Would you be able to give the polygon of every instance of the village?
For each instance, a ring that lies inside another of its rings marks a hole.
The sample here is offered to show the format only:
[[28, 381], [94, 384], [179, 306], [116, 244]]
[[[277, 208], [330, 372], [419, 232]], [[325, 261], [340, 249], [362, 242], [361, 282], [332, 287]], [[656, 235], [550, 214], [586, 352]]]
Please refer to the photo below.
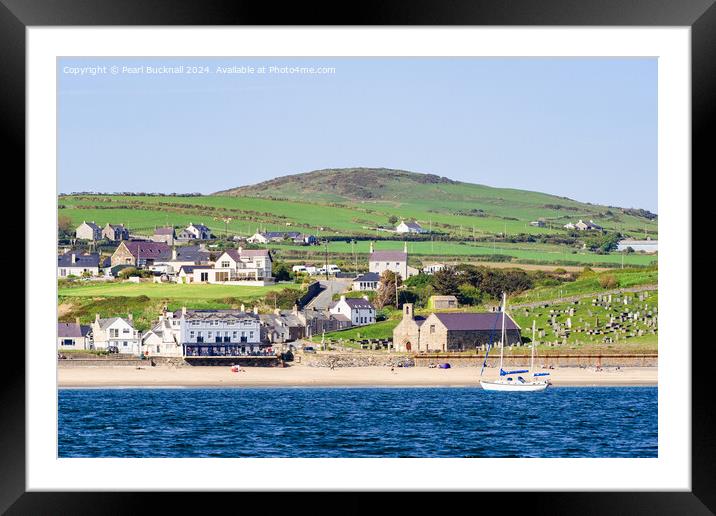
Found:
[[[334, 264], [292, 266], [292, 274], [316, 278], [309, 282], [304, 295], [289, 309], [259, 310], [258, 305], [224, 309], [207, 309], [185, 306], [170, 312], [164, 305], [149, 329], [137, 330], [131, 311], [125, 315], [96, 313], [93, 321], [83, 325], [79, 320], [58, 322], [57, 353], [85, 351], [146, 358], [159, 357], [187, 358], [198, 357], [264, 357], [289, 356], [296, 351], [368, 349], [402, 353], [443, 353], [484, 352], [494, 343], [498, 306], [493, 305], [486, 311], [463, 310], [455, 295], [431, 295], [427, 304], [432, 311], [415, 314], [413, 302], [399, 302], [398, 287], [411, 278], [431, 276], [451, 267], [443, 263], [427, 263], [420, 269], [410, 266], [407, 241], [401, 251], [378, 249], [372, 241], [367, 261], [349, 275]], [[245, 239], [231, 238], [232, 246], [219, 249], [214, 243], [217, 239], [205, 224], [191, 223], [181, 230], [171, 226], [156, 227], [152, 235], [145, 237], [133, 235], [123, 224], [106, 224], [103, 229], [93, 222], [84, 221], [75, 229], [76, 242], [84, 244], [84, 249], [66, 248], [58, 257], [58, 279], [78, 279], [90, 282], [167, 283], [184, 285], [264, 286], [278, 284], [273, 271], [274, 258], [270, 249], [259, 247], [272, 242], [288, 242], [300, 246], [318, 245], [317, 237], [297, 232], [258, 232]], [[392, 331], [392, 337], [369, 339], [334, 337], [351, 328], [370, 327], [379, 322], [380, 314], [372, 300], [384, 285], [393, 285], [395, 310], [402, 310], [402, 315]], [[596, 335], [598, 323], [590, 331], [588, 321], [581, 326], [570, 318], [560, 324], [554, 314], [540, 329], [539, 336], [544, 342], [551, 334], [555, 345], [566, 344], [565, 333]], [[508, 314], [505, 345], [511, 347], [524, 345], [521, 325]], [[634, 330], [629, 336], [656, 331], [656, 310], [642, 310], [641, 318], [648, 326]], [[406, 234], [427, 232], [416, 221], [400, 221], [394, 232]], [[86, 251], [101, 241], [115, 243], [114, 251], [109, 255]], [[601, 230], [592, 220], [586, 225], [580, 220], [576, 225], [579, 231]], [[609, 314], [609, 328], [620, 329], [613, 314]], [[639, 319], [640, 314], [626, 313], [619, 318]], [[595, 307], [603, 301], [594, 299]], [[346, 342], [356, 345], [347, 349]]]

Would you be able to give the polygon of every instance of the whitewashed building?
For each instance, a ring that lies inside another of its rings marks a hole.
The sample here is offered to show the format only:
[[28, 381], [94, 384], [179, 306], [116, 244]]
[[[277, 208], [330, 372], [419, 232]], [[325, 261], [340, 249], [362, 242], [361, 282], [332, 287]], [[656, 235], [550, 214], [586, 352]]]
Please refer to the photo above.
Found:
[[376, 322], [376, 312], [375, 308], [369, 301], [367, 297], [359, 298], [347, 298], [343, 294], [339, 301], [332, 304], [329, 310], [331, 314], [345, 316], [349, 318], [353, 326], [372, 324]]
[[446, 267], [446, 265], [442, 263], [434, 263], [430, 264], [427, 264], [427, 265], [423, 267], [423, 273], [431, 275], [442, 270]]
[[81, 325], [78, 318], [74, 323], [68, 323], [58, 322], [57, 327], [57, 347], [58, 351], [67, 350], [83, 350], [92, 348], [92, 335], [90, 325]]
[[398, 233], [427, 233], [428, 231], [421, 227], [416, 221], [410, 222], [401, 221], [401, 223], [396, 227], [395, 231]]
[[74, 276], [79, 277], [88, 275], [93, 276], [98, 276], [100, 272], [100, 257], [98, 253], [82, 254], [77, 251], [72, 251], [58, 256], [57, 274], [58, 278], [64, 278], [70, 276]]
[[368, 272], [360, 275], [353, 279], [352, 286], [352, 290], [357, 291], [376, 291], [380, 280], [380, 276], [376, 273], [372, 272]]
[[164, 310], [160, 316], [158, 322], [148, 331], [142, 335], [142, 351], [145, 356], [160, 356], [181, 357], [182, 353], [180, 323], [180, 318], [174, 317], [174, 313]]
[[119, 353], [140, 355], [141, 347], [141, 337], [139, 332], [134, 328], [132, 315], [130, 313], [127, 319], [116, 317], [103, 319], [96, 313], [95, 321], [91, 325], [91, 329], [94, 349], [105, 350], [112, 348], [116, 348]]
[[400, 275], [403, 280], [418, 273], [417, 269], [408, 266], [408, 260], [407, 243], [404, 244], [404, 249], [402, 252], [398, 251], [375, 251], [372, 243], [370, 244], [369, 267], [369, 272], [376, 273], [380, 276], [384, 271], [389, 270]]
[[184, 356], [238, 356], [261, 352], [261, 326], [258, 314], [239, 310], [189, 310], [183, 308], [179, 316], [180, 340]]
[[206, 225], [202, 224], [196, 224], [190, 222], [190, 224], [177, 235], [177, 238], [181, 240], [208, 240], [214, 238], [214, 236], [211, 231]]

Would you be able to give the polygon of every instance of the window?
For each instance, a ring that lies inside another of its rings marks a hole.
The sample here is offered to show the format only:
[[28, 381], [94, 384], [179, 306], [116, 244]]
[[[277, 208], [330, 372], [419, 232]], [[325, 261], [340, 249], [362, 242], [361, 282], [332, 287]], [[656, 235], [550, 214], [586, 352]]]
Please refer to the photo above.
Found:
[[130, 330], [125, 328], [124, 330], [123, 328], [123, 333], [126, 334], [130, 333]]
[[118, 329], [110, 329], [110, 338], [118, 338], [119, 332], [118, 334]]
[[204, 282], [208, 281], [208, 272], [201, 272], [200, 275], [200, 281]]
[[74, 343], [73, 339], [65, 339], [62, 341], [62, 345], [66, 346], [70, 346], [74, 345]]
[[431, 325], [430, 328], [430, 333], [433, 334], [435, 333], [435, 325]]
[[123, 347], [128, 347], [128, 343], [127, 341], [123, 341]]
[[229, 268], [230, 266], [230, 262], [228, 261], [222, 261], [221, 263], [221, 267], [224, 268]]
[[192, 340], [195, 336], [195, 332], [194, 331], [190, 331], [190, 337]]

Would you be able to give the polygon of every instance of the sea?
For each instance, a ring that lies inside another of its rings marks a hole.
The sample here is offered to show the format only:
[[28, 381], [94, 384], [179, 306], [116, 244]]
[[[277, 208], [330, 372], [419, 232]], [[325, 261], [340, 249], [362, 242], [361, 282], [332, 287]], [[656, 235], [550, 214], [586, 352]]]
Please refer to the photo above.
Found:
[[541, 393], [487, 392], [478, 387], [387, 388], [313, 388], [145, 388], [59, 389], [58, 394], [58, 457], [113, 457], [136, 458], [168, 457], [347, 458], [425, 458], [550, 457], [569, 458], [618, 457], [639, 458], [658, 457], [657, 387], [552, 387]]

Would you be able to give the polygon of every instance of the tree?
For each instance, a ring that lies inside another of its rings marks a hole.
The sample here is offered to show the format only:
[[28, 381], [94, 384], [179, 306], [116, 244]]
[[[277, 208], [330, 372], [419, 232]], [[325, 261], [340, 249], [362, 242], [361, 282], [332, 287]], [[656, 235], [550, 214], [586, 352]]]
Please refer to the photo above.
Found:
[[290, 281], [292, 278], [292, 271], [285, 262], [275, 262], [272, 267], [272, 271], [273, 275], [277, 281]]
[[72, 232], [72, 222], [70, 217], [66, 215], [58, 215], [58, 230], [61, 235], [65, 235], [70, 236]]
[[376, 308], [380, 309], [386, 306], [394, 305], [396, 302], [396, 281], [399, 288], [402, 283], [401, 276], [392, 271], [386, 270], [381, 274], [377, 293], [375, 297], [375, 304]]
[[459, 293], [459, 286], [461, 282], [458, 272], [454, 267], [445, 267], [433, 275], [432, 281], [432, 285], [436, 293], [440, 295], [453, 295], [457, 296]]
[[398, 222], [398, 217], [394, 215], [393, 215], [389, 217], [388, 222], [392, 225], [396, 225]]
[[458, 298], [460, 303], [464, 304], [473, 305], [477, 305], [482, 302], [483, 294], [481, 290], [474, 286], [466, 283], [459, 286], [459, 294]]

